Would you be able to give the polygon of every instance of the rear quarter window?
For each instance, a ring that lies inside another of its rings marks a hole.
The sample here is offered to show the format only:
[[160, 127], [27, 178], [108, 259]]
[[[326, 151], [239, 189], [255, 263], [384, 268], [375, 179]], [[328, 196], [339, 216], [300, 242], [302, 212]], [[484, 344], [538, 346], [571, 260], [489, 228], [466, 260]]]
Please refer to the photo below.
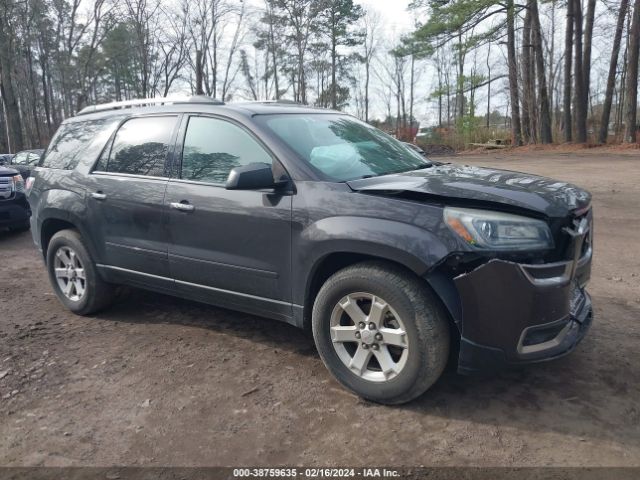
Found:
[[76, 121], [64, 124], [59, 128], [41, 162], [40, 166], [47, 168], [70, 170], [75, 169], [82, 157], [94, 144], [96, 139], [102, 138], [104, 142], [99, 146], [100, 150], [109, 136], [100, 134], [117, 124], [121, 117], [109, 117], [100, 119], [81, 121]]

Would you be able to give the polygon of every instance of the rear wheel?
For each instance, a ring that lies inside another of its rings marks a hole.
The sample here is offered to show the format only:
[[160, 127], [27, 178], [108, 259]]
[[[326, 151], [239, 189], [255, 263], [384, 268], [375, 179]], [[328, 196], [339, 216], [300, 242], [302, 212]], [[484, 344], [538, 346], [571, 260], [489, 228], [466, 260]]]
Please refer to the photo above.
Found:
[[82, 315], [92, 314], [106, 307], [112, 303], [114, 296], [114, 286], [104, 281], [99, 275], [95, 265], [82, 241], [78, 232], [74, 230], [62, 230], [54, 235], [49, 243], [47, 251], [47, 267], [51, 283], [55, 293], [61, 302], [74, 313]]
[[360, 396], [380, 403], [397, 404], [409, 401], [422, 394], [439, 378], [447, 362], [449, 347], [449, 332], [447, 318], [438, 300], [423, 281], [401, 267], [385, 262], [365, 262], [341, 270], [328, 279], [316, 297], [312, 318], [314, 339], [322, 360], [337, 380]]

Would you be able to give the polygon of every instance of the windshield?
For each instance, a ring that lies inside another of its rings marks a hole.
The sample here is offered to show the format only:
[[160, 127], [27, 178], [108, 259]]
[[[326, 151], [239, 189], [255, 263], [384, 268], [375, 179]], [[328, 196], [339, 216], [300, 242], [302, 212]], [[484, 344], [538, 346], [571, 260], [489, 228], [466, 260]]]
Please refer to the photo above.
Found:
[[336, 114], [284, 114], [258, 116], [256, 119], [282, 140], [304, 160], [330, 179], [341, 182], [355, 179], [410, 171], [430, 166], [431, 163], [396, 139], [373, 127], [352, 117]]

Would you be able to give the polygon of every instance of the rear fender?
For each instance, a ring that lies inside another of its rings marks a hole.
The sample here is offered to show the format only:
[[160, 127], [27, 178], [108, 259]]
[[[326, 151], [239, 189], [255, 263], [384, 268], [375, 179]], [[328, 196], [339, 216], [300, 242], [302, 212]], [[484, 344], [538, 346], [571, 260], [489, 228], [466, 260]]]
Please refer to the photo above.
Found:
[[37, 209], [35, 213], [36, 230], [34, 233], [34, 240], [39, 247], [46, 259], [45, 245], [41, 244], [43, 229], [50, 220], [61, 220], [72, 224], [80, 233], [84, 243], [95, 262], [99, 263], [102, 260], [99, 254], [99, 250], [92, 240], [87, 223], [87, 212], [86, 201], [84, 195], [73, 191], [54, 189], [50, 189], [41, 193], [38, 200]]

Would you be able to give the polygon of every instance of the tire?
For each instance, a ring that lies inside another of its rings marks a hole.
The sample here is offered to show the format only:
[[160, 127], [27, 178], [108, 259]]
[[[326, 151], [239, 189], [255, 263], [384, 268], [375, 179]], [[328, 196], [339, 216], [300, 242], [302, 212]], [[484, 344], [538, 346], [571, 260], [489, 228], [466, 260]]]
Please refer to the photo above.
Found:
[[[365, 399], [384, 404], [399, 404], [411, 401], [426, 391], [441, 375], [448, 361], [450, 343], [448, 317], [439, 301], [425, 282], [400, 266], [382, 261], [367, 261], [343, 269], [331, 276], [321, 288], [315, 300], [312, 315], [312, 327], [315, 344], [324, 364], [342, 385]], [[369, 324], [363, 330], [347, 311], [354, 312], [359, 319], [363, 313], [367, 319], [379, 318], [376, 329]], [[354, 299], [360, 310], [352, 310]], [[356, 363], [355, 358], [371, 358]], [[386, 312], [377, 317], [374, 312]], [[352, 334], [357, 336], [354, 341], [350, 340]], [[365, 367], [360, 371], [358, 364]], [[372, 341], [371, 332], [376, 336]]]
[[[75, 230], [63, 230], [56, 233], [51, 239], [48, 246], [46, 257], [47, 268], [51, 284], [58, 298], [69, 310], [79, 315], [89, 315], [105, 308], [112, 303], [115, 295], [115, 287], [102, 279], [98, 273], [96, 266], [83, 243], [80, 234]], [[75, 262], [73, 280], [67, 269], [66, 276], [59, 283], [56, 269], [64, 271], [64, 267], [73, 256], [77, 257], [71, 262]], [[68, 295], [63, 290], [61, 283], [65, 285], [72, 283], [83, 285], [78, 287], [72, 286]], [[84, 281], [82, 281], [80, 271], [83, 271]], [[57, 253], [61, 252], [60, 258]], [[82, 294], [78, 293], [82, 290]]]

